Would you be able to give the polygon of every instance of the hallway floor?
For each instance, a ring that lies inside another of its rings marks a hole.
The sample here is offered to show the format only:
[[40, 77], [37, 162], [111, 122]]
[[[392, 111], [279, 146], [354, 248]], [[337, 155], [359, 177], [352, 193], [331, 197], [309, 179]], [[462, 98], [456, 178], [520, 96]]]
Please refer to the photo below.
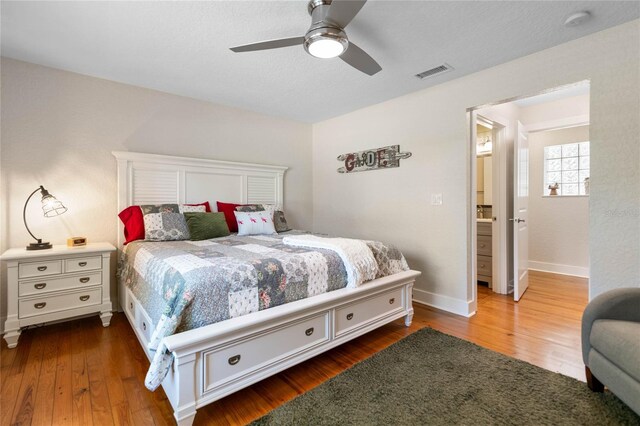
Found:
[[585, 381], [581, 350], [581, 316], [588, 302], [588, 279], [536, 271], [529, 271], [529, 287], [519, 302], [514, 302], [513, 295], [502, 295], [494, 293], [485, 286], [478, 285], [478, 308], [475, 316], [465, 319], [437, 311], [438, 315], [428, 315], [428, 324], [434, 328], [541, 367]]

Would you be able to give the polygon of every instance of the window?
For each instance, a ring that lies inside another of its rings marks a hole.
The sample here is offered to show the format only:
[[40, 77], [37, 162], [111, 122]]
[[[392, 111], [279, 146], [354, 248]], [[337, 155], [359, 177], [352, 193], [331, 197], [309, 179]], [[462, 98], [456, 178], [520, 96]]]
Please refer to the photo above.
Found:
[[543, 195], [551, 195], [549, 187], [551, 185], [557, 184], [557, 195], [562, 196], [568, 196], [589, 195], [590, 159], [590, 142], [584, 142], [550, 146], [544, 147], [544, 182]]

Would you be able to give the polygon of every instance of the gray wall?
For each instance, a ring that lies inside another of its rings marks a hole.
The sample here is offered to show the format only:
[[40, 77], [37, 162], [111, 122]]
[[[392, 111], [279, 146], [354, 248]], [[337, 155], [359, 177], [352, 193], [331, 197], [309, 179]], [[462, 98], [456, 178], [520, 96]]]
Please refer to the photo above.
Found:
[[[532, 95], [551, 88], [586, 80], [591, 80], [591, 147], [592, 153], [589, 237], [591, 268], [590, 297], [616, 287], [636, 287], [640, 285], [640, 95], [640, 21], [636, 20], [487, 70], [313, 125], [313, 142], [314, 222], [316, 230], [367, 238], [379, 238], [395, 244], [405, 252], [411, 267], [423, 272], [416, 285], [416, 293], [421, 299], [440, 307], [463, 313], [471, 307], [472, 290], [467, 258], [471, 241], [468, 226], [470, 222], [470, 147], [468, 135], [467, 108], [525, 95]], [[336, 173], [338, 154], [399, 143], [402, 149], [414, 153], [410, 159], [402, 160], [401, 168], [343, 175]], [[431, 193], [442, 193], [444, 205], [431, 206]]]
[[589, 197], [548, 197], [548, 189], [543, 192], [544, 172], [544, 146], [589, 141], [589, 126], [580, 126], [566, 129], [529, 133], [530, 167], [529, 219], [529, 266], [533, 269], [545, 270], [550, 272], [569, 273], [588, 277], [589, 261], [588, 239], [589, 215]]
[[[28, 220], [34, 234], [57, 244], [64, 244], [68, 236], [83, 235], [90, 241], [108, 241], [115, 245], [117, 236], [116, 185], [116, 162], [110, 151], [118, 150], [281, 165], [289, 166], [284, 182], [287, 217], [293, 226], [310, 229], [312, 225], [311, 125], [245, 111], [9, 59], [1, 58], [1, 89], [2, 93], [0, 165], [1, 169], [0, 196], [0, 213], [1, 249], [26, 245], [30, 239], [22, 223], [22, 207], [28, 194], [41, 183], [67, 205], [69, 211], [61, 216], [49, 219], [43, 218], [37, 198], [29, 209]], [[3, 301], [6, 293], [4, 281], [1, 287]]]

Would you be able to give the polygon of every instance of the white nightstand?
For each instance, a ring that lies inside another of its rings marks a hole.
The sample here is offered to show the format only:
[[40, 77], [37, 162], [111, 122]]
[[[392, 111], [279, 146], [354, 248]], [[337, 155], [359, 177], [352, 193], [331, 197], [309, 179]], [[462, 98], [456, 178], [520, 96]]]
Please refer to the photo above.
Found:
[[7, 249], [0, 257], [7, 265], [7, 317], [4, 330], [4, 338], [9, 348], [16, 347], [22, 328], [31, 325], [64, 319], [76, 316], [99, 312], [104, 327], [108, 326], [112, 315], [112, 304], [110, 298], [110, 257], [115, 247], [108, 243], [94, 243], [79, 247], [68, 247], [64, 245], [55, 245], [52, 249], [28, 251], [24, 248]]

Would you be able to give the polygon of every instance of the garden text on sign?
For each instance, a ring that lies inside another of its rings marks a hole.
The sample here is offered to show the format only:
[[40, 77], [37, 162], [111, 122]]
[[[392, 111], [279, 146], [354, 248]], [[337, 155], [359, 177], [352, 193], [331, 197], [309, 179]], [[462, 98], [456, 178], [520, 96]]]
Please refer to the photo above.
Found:
[[409, 152], [400, 153], [400, 145], [395, 145], [351, 153], [343, 154], [337, 157], [337, 160], [345, 164], [336, 170], [340, 173], [347, 173], [381, 169], [399, 167], [400, 163], [400, 159], [405, 159], [413, 155]]

